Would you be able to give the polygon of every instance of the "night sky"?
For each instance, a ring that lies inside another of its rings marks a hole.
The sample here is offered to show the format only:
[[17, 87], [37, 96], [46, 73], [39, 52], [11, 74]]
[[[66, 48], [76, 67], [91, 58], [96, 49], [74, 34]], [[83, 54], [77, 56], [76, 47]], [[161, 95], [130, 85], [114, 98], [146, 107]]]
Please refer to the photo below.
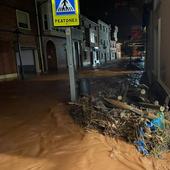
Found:
[[112, 25], [113, 28], [115, 24], [116, 25], [118, 26], [120, 31], [119, 33], [121, 38], [127, 38], [130, 30], [130, 27], [134, 25], [142, 25], [143, 7], [143, 5], [142, 0], [107, 0], [103, 1], [95, 0], [87, 1], [89, 0], [80, 0], [80, 9], [82, 14], [86, 16], [90, 19], [94, 21], [97, 21], [97, 19], [101, 19], [107, 23]]
[[114, 10], [114, 0], [108, 0], [104, 1], [94, 0], [89, 1], [85, 0], [80, 0], [80, 5], [81, 13], [89, 17], [94, 20], [99, 18], [101, 19], [108, 20], [108, 19], [110, 16], [114, 11], [113, 8]]

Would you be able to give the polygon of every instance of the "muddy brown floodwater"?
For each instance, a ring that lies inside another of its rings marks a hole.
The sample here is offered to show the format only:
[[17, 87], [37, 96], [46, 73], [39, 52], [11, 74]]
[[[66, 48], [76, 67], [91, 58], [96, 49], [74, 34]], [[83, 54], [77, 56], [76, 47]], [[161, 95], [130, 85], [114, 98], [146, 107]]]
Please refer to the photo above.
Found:
[[135, 147], [120, 140], [110, 139], [94, 132], [85, 132], [73, 122], [69, 115], [69, 107], [66, 103], [68, 100], [68, 85], [67, 81], [52, 80], [43, 78], [38, 80], [30, 81], [3, 83], [0, 84], [0, 170], [170, 170], [170, 154], [165, 154], [163, 160], [144, 157], [137, 152]]

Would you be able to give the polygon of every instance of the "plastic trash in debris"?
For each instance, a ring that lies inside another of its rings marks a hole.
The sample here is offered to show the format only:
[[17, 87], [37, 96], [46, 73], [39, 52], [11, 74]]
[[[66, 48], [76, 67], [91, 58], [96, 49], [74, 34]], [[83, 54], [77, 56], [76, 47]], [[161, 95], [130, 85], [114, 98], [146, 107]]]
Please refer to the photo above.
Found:
[[145, 133], [143, 128], [141, 126], [138, 132], [139, 138], [140, 139], [134, 142], [134, 143], [136, 146], [139, 152], [146, 156], [147, 155], [149, 155], [149, 153], [147, 149], [144, 147], [146, 146], [144, 141], [144, 137]]
[[146, 156], [150, 154], [149, 153], [145, 148], [145, 144], [143, 140], [139, 140], [134, 142], [137, 147], [138, 151], [144, 155]]
[[165, 107], [161, 106], [160, 109], [161, 112], [164, 112], [165, 111]]
[[155, 126], [152, 122], [148, 121], [149, 122], [145, 122], [146, 127], [150, 129], [153, 133], [154, 132], [156, 131], [156, 127]]
[[146, 94], [146, 90], [144, 89], [142, 89], [141, 92], [142, 95], [145, 95]]
[[122, 101], [123, 97], [122, 96], [118, 96], [117, 100], [118, 99], [120, 101]]
[[144, 131], [142, 127], [141, 127], [139, 131], [139, 135], [142, 137], [144, 137]]
[[158, 112], [157, 115], [158, 118], [154, 119], [150, 122], [154, 123], [152, 124], [159, 128], [161, 129], [165, 129], [165, 120], [164, 113], [162, 112]]
[[159, 106], [159, 101], [156, 100], [154, 103], [155, 106]]
[[157, 115], [158, 118], [151, 120], [153, 121], [147, 122], [145, 123], [146, 127], [150, 128], [152, 132], [153, 131], [156, 131], [157, 128], [164, 129], [165, 129], [165, 125], [164, 114], [163, 112], [158, 112]]
[[[149, 121], [145, 122], [146, 127], [149, 128], [152, 132], [156, 132], [157, 130], [157, 128], [163, 129], [165, 128], [164, 113], [162, 112], [158, 112], [157, 115], [158, 118], [154, 119], [151, 121]], [[138, 132], [139, 136], [139, 138], [140, 140], [134, 142], [139, 152], [145, 155], [149, 155], [149, 153], [145, 146], [146, 146], [144, 141], [144, 137], [145, 133], [142, 127], [141, 126]]]

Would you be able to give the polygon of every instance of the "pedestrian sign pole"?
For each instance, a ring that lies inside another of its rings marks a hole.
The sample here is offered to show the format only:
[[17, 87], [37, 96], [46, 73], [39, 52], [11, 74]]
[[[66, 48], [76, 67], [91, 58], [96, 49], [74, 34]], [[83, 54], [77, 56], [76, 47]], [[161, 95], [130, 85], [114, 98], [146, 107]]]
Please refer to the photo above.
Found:
[[69, 27], [67, 28], [66, 29], [66, 33], [67, 49], [67, 57], [69, 72], [70, 88], [71, 101], [75, 102], [76, 101], [78, 96], [77, 95], [76, 79], [75, 65], [73, 53], [72, 39], [71, 32], [71, 28]]
[[78, 96], [77, 95], [76, 78], [74, 57], [73, 48], [72, 35], [71, 30], [71, 26], [78, 26], [79, 24], [79, 5], [78, 0], [50, 0], [52, 1], [52, 5], [53, 21], [55, 27], [59, 26], [66, 27], [66, 34], [67, 52], [67, 57], [69, 73], [70, 87], [70, 89], [71, 101], [75, 102], [76, 101]]

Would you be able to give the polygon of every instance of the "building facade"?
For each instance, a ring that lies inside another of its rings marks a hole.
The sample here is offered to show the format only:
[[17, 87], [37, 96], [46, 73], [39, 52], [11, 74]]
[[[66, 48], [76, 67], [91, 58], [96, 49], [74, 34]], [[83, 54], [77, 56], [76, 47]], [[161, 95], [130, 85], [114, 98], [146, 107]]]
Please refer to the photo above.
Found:
[[80, 19], [81, 23], [80, 28], [82, 30], [83, 34], [83, 67], [90, 66], [96, 67], [99, 63], [99, 45], [98, 28], [98, 24], [92, 21], [86, 17], [82, 15], [81, 14]]
[[111, 26], [100, 20], [98, 20], [99, 30], [99, 41], [100, 57], [100, 62], [103, 63], [111, 61], [111, 54], [110, 50], [111, 46], [110, 44], [111, 40]]
[[38, 32], [37, 27], [36, 12], [35, 1], [31, 0], [26, 2], [21, 0], [13, 0], [9, 1], [4, 1], [0, 2], [0, 14], [1, 12], [0, 19], [1, 23], [0, 24], [0, 74], [0, 80], [9, 79], [14, 79], [18, 77], [22, 77], [28, 74], [35, 74], [41, 72], [40, 65], [41, 67], [41, 58], [39, 58], [39, 52], [38, 48], [39, 44], [37, 36]]
[[111, 38], [110, 45], [110, 50], [111, 60], [120, 59], [122, 55], [121, 54], [121, 43], [118, 42], [118, 28], [119, 27], [115, 26], [113, 34]]
[[[40, 73], [67, 69], [66, 36], [65, 27], [54, 27], [53, 24], [51, 6], [51, 0], [31, 0], [27, 2], [20, 0], [13, 0], [9, 1], [4, 1], [0, 2], [0, 21], [1, 19], [0, 28], [0, 80], [9, 79], [23, 78], [29, 75], [35, 75]], [[111, 60], [110, 47], [110, 26], [99, 20], [97, 24], [86, 17], [81, 15], [80, 17], [81, 25], [78, 27], [72, 27], [72, 36], [73, 44], [72, 44], [74, 56], [74, 61], [76, 68], [90, 66], [95, 67], [100, 64], [104, 63]]]

